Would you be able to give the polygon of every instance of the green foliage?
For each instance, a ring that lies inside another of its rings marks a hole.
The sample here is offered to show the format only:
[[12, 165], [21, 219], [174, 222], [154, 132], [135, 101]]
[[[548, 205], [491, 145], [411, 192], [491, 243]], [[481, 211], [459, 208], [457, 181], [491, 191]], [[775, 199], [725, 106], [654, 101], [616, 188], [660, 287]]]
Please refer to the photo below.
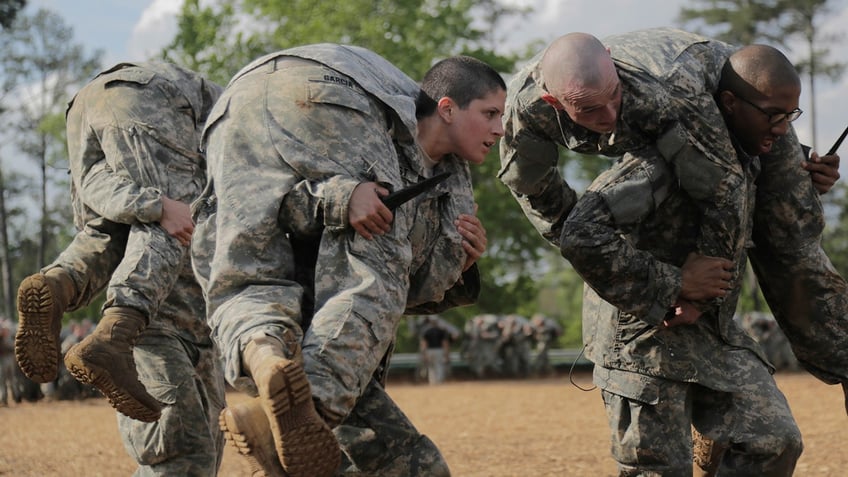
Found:
[[762, 41], [773, 43], [779, 42], [782, 38], [776, 24], [777, 15], [784, 9], [778, 0], [693, 0], [692, 4], [698, 5], [693, 7], [682, 7], [678, 16], [679, 22], [690, 27], [695, 31], [733, 44], [744, 45]]
[[825, 210], [834, 212], [834, 219], [828, 218], [823, 240], [823, 247], [837, 270], [843, 277], [848, 276], [848, 185], [841, 181], [827, 194], [822, 197], [825, 206]]
[[0, 27], [5, 28], [9, 28], [12, 24], [18, 13], [26, 4], [26, 0], [0, 0]]
[[[510, 16], [525, 13], [524, 9], [502, 6], [498, 1], [448, 0], [352, 0], [345, 2], [316, 2], [312, 0], [292, 0], [285, 2], [270, 0], [220, 0], [202, 8], [197, 0], [187, 0], [178, 19], [178, 32], [174, 39], [162, 52], [162, 57], [204, 73], [213, 80], [224, 83], [244, 65], [264, 54], [302, 44], [329, 42], [352, 44], [368, 48], [384, 56], [413, 78], [420, 78], [435, 60], [447, 55], [468, 54], [489, 62], [500, 71], [510, 71], [519, 57], [497, 54], [487, 43], [500, 20]], [[484, 20], [480, 23], [480, 12], [486, 12]]]
[[[8, 220], [5, 224], [9, 239], [5, 253], [14, 289], [25, 276], [35, 272], [64, 249], [74, 232], [68, 189], [67, 162], [64, 125], [64, 111], [71, 96], [99, 67], [101, 52], [87, 53], [73, 39], [73, 31], [59, 15], [43, 9], [30, 15], [21, 13], [9, 29], [0, 32], [4, 53], [0, 70], [0, 114], [14, 114], [15, 121], [10, 123], [8, 143], [14, 146], [16, 153], [33, 161], [41, 173], [35, 182], [12, 174], [4, 174], [4, 187], [7, 193], [3, 211]], [[25, 217], [37, 208], [41, 215], [37, 222]], [[31, 230], [32, 223], [37, 223], [39, 230]], [[26, 201], [35, 199], [37, 205]]]

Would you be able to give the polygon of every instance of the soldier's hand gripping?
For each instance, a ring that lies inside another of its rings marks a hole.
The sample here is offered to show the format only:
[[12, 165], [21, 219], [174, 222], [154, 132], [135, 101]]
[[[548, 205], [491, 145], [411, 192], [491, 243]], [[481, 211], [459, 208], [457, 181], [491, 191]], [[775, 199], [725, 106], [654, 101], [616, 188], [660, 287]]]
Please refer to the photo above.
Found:
[[809, 172], [815, 189], [821, 194], [827, 193], [833, 186], [840, 177], [839, 171], [840, 159], [838, 154], [819, 156], [816, 152], [812, 152], [809, 159], [801, 163], [802, 167]]
[[389, 191], [375, 182], [366, 182], [356, 186], [349, 201], [348, 218], [350, 224], [354, 230], [367, 240], [371, 240], [376, 235], [381, 235], [389, 231], [393, 220], [393, 214], [382, 202], [381, 197], [387, 195]]
[[729, 289], [734, 265], [732, 261], [722, 258], [706, 256], [694, 252], [689, 254], [681, 270], [682, 276], [682, 283], [679, 298], [694, 302], [703, 301], [726, 296]]
[[475, 203], [474, 210], [474, 215], [465, 214], [461, 214], [455, 222], [457, 229], [464, 239], [462, 245], [467, 254], [467, 258], [462, 271], [468, 270], [483, 254], [487, 247], [487, 240], [486, 231], [476, 214], [479, 207]]
[[160, 224], [170, 235], [178, 240], [186, 247], [190, 244], [195, 225], [192, 219], [190, 208], [188, 204], [162, 196], [161, 198], [163, 206]]

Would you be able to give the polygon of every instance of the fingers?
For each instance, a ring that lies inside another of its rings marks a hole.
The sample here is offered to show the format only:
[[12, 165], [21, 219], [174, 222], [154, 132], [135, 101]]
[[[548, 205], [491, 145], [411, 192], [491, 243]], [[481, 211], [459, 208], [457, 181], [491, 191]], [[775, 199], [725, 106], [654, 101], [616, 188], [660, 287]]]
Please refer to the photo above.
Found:
[[727, 296], [734, 279], [734, 266], [732, 261], [723, 258], [704, 256], [692, 252], [687, 258], [681, 270], [682, 278], [680, 297], [689, 300], [698, 301]]
[[802, 161], [802, 167], [810, 173], [811, 179], [816, 190], [821, 194], [828, 192], [840, 177], [839, 171], [840, 159], [838, 155], [820, 156], [813, 152], [809, 161]]
[[472, 215], [463, 214], [454, 222], [460, 234], [464, 239], [463, 246], [468, 254], [476, 260], [485, 252], [488, 243], [485, 229], [480, 221], [477, 217]]
[[377, 235], [382, 235], [390, 231], [393, 218], [392, 212], [382, 202], [381, 197], [388, 194], [388, 190], [375, 183], [362, 183], [355, 188], [349, 201], [348, 214], [348, 220], [352, 228], [365, 239], [371, 240]]

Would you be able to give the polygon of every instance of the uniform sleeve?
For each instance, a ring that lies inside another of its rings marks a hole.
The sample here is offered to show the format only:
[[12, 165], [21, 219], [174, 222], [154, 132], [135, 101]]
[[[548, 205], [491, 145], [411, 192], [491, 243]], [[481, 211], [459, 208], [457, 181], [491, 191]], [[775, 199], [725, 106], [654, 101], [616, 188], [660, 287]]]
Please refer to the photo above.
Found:
[[[679, 268], [659, 260], [649, 252], [637, 249], [624, 235], [634, 230], [644, 219], [655, 211], [662, 199], [655, 192], [662, 189], [661, 181], [669, 180], [669, 176], [658, 175], [654, 169], [629, 154], [622, 161], [599, 177], [577, 203], [563, 227], [561, 251], [588, 285], [605, 300], [622, 311], [632, 314], [653, 325], [660, 325], [679, 294], [681, 287], [681, 273]], [[661, 159], [655, 158], [659, 166], [663, 166]]]
[[349, 204], [353, 191], [362, 181], [348, 176], [336, 175], [320, 181], [314, 180], [300, 180], [285, 197], [280, 212], [280, 223], [289, 230], [301, 237], [319, 237], [324, 229], [338, 231], [347, 228], [349, 224], [348, 220]]
[[148, 223], [157, 222], [161, 219], [162, 211], [161, 191], [153, 187], [142, 187], [125, 175], [114, 172], [106, 161], [101, 161], [92, 166], [81, 182], [80, 193], [84, 202], [98, 214], [114, 222], [126, 224], [131, 224], [135, 222]]
[[504, 117], [504, 136], [500, 142], [501, 168], [497, 176], [510, 190], [531, 223], [542, 236], [554, 245], [558, 245], [562, 224], [577, 199], [576, 193], [565, 181], [558, 167], [559, 157], [559, 146], [554, 140], [541, 132], [540, 125], [543, 118], [536, 117], [544, 112], [548, 116], [555, 117], [554, 110], [549, 106], [550, 111], [544, 110], [532, 112], [523, 110], [520, 99], [512, 96], [508, 101]]

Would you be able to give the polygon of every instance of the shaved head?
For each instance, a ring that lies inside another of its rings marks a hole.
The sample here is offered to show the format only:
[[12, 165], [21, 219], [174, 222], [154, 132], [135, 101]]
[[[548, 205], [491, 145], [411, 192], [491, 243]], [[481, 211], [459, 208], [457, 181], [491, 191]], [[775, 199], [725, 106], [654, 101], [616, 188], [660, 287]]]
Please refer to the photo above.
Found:
[[614, 65], [607, 49], [597, 38], [589, 34], [577, 32], [564, 35], [556, 39], [546, 50], [540, 63], [540, 70], [546, 89], [557, 97], [564, 96], [568, 98], [573, 92], [588, 89], [596, 89], [603, 86], [610, 73], [614, 73]]
[[791, 87], [796, 87], [800, 89], [801, 83], [798, 73], [786, 56], [778, 50], [770, 46], [754, 44], [744, 47], [732, 54], [724, 66], [718, 90], [728, 90], [744, 95], [756, 97], [767, 95], [776, 88]]
[[619, 79], [614, 62], [607, 48], [594, 36], [584, 33], [570, 33], [558, 38], [547, 48], [540, 61], [539, 68], [543, 90], [542, 99], [558, 110], [564, 110], [574, 123], [598, 133], [608, 133], [614, 130], [621, 102]]

